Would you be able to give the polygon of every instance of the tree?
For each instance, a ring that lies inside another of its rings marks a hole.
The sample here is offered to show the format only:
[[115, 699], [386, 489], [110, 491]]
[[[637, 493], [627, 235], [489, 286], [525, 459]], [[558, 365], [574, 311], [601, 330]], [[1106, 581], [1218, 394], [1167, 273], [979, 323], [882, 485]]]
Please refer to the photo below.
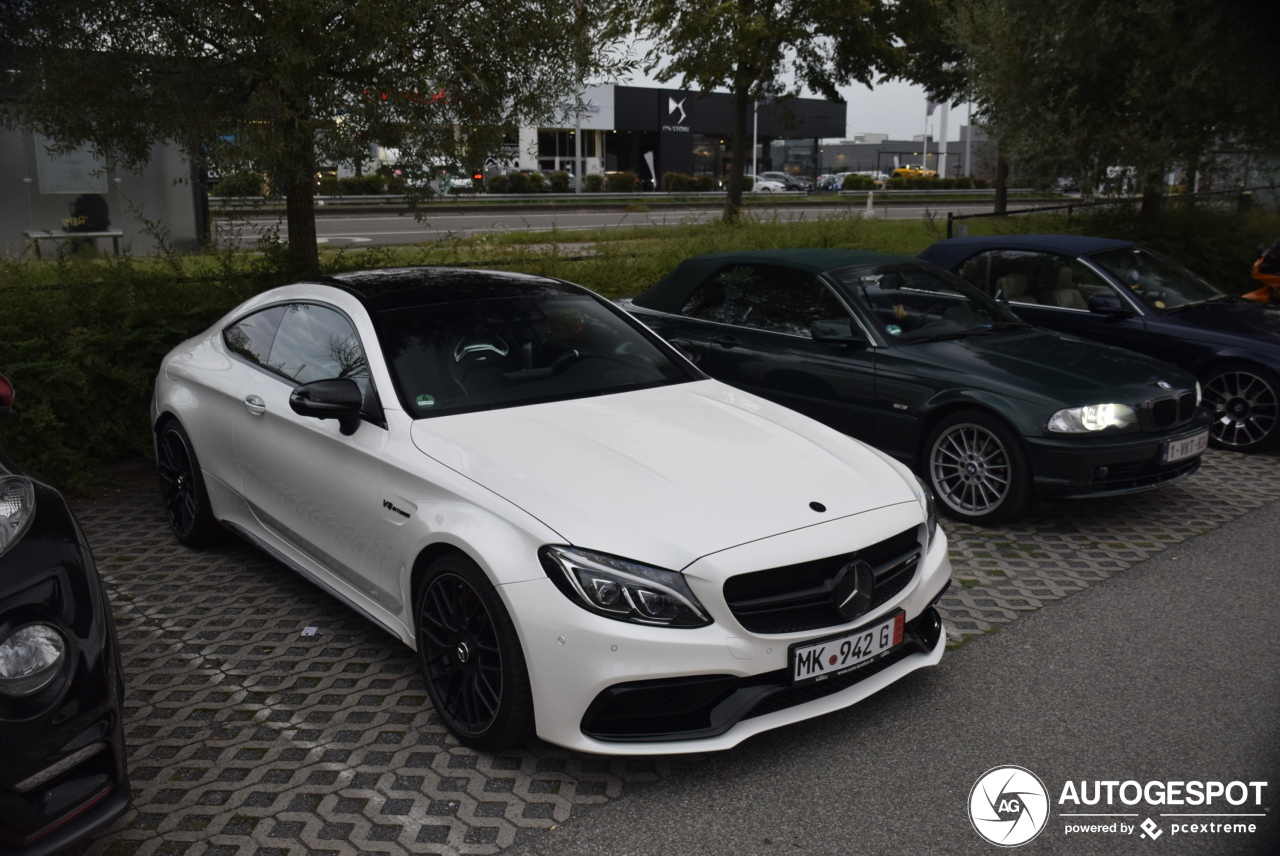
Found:
[[785, 95], [798, 95], [803, 87], [838, 101], [837, 86], [856, 81], [870, 86], [879, 78], [923, 74], [929, 52], [912, 55], [912, 46], [918, 35], [933, 33], [942, 0], [857, 0], [634, 0], [633, 13], [637, 28], [654, 46], [648, 56], [649, 68], [661, 82], [680, 77], [685, 88], [709, 91], [718, 87], [726, 88], [735, 96], [729, 183], [724, 220], [735, 221], [742, 201], [748, 113], [752, 103]]
[[285, 197], [290, 258], [299, 273], [318, 267], [313, 195], [317, 164], [358, 159], [371, 141], [397, 147], [403, 164], [425, 171], [462, 161], [475, 166], [502, 141], [502, 128], [547, 117], [582, 88], [581, 80], [608, 69], [606, 0], [273, 0], [9, 0], [0, 11], [0, 28], [8, 37], [11, 99], [2, 105], [0, 119], [38, 131], [68, 149], [88, 143], [117, 165], [135, 168], [147, 162], [155, 143], [176, 142], [195, 160], [212, 162], [225, 171], [253, 170], [266, 174], [273, 189]]
[[1197, 164], [1209, 151], [1275, 141], [1278, 129], [1275, 92], [1280, 79], [1271, 41], [1276, 30], [1251, 17], [1255, 9], [1245, 0], [1146, 0], [1140, 3], [1101, 4], [1088, 0], [957, 0], [954, 28], [955, 42], [962, 52], [968, 97], [978, 106], [976, 114], [1020, 168], [1045, 176], [1074, 173], [1095, 186], [1109, 167], [1133, 168], [1143, 193], [1143, 214], [1158, 213], [1166, 172], [1176, 164]]

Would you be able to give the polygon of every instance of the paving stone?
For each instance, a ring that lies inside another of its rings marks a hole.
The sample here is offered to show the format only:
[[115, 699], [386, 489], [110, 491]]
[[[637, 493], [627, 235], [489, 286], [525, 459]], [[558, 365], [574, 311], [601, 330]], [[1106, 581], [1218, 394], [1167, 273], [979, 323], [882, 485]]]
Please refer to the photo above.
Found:
[[[126, 729], [135, 807], [116, 824], [71, 852], [91, 856], [325, 856], [495, 853], [568, 819], [575, 808], [617, 800], [628, 786], [696, 767], [702, 758], [617, 758], [583, 755], [534, 740], [522, 751], [490, 756], [457, 744], [431, 709], [411, 650], [267, 556], [234, 540], [202, 553], [191, 552], [172, 540], [150, 488], [77, 507], [110, 594], [126, 673]], [[1176, 486], [1126, 497], [1046, 504], [1014, 525], [986, 528], [946, 521], [955, 583], [940, 604], [950, 638], [958, 642], [989, 631], [1109, 577], [1179, 542], [1198, 536], [1280, 496], [1280, 457], [1210, 452], [1199, 474]]]

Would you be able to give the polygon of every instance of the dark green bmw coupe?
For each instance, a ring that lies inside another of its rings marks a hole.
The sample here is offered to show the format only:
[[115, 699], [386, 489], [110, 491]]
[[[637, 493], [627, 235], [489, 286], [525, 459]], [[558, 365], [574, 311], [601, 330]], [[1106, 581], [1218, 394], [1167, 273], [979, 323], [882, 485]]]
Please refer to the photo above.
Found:
[[898, 457], [924, 475], [950, 516], [976, 522], [996, 522], [1020, 513], [1035, 497], [1097, 497], [1140, 491], [1179, 481], [1197, 471], [1207, 443], [1209, 422], [1195, 378], [1174, 366], [1128, 351], [1034, 328], [960, 278], [919, 260], [869, 252], [829, 250], [778, 250], [711, 254], [688, 259], [657, 284], [624, 305], [639, 318], [686, 353], [708, 375], [798, 410]]

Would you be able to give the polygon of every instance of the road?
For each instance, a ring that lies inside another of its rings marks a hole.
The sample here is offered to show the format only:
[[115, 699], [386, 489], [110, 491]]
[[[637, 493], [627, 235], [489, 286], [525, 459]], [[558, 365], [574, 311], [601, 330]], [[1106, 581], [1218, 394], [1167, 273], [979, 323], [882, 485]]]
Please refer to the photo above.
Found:
[[[517, 210], [495, 207], [493, 211], [464, 210], [459, 212], [428, 208], [421, 223], [411, 213], [381, 211], [329, 213], [320, 208], [317, 215], [317, 232], [322, 246], [396, 245], [509, 231], [543, 232], [642, 226], [672, 226], [705, 222], [720, 217], [721, 205], [694, 208], [665, 208], [633, 213], [617, 208], [606, 211], [527, 206]], [[785, 219], [815, 219], [856, 214], [891, 219], [919, 219], [931, 214], [945, 218], [947, 211], [976, 213], [990, 210], [991, 202], [939, 202], [930, 205], [876, 205], [869, 214], [864, 204], [846, 205], [781, 206], [755, 209], [756, 216]], [[282, 239], [288, 236], [282, 213], [217, 218], [216, 225], [221, 243], [238, 248], [252, 248], [262, 233], [277, 230]]]
[[[1197, 853], [1208, 854], [1280, 854], [1280, 716], [1280, 635], [1275, 631], [1280, 595], [1274, 576], [1280, 544], [1280, 503], [1272, 503], [1206, 535], [1186, 542], [1092, 588], [948, 654], [940, 667], [918, 673], [850, 711], [765, 735], [652, 785], [632, 787], [619, 801], [577, 813], [576, 817], [503, 856], [624, 856], [800, 854], [993, 854], [1002, 850], [978, 837], [967, 818], [968, 794], [979, 776], [996, 765], [1019, 765], [1036, 773], [1049, 789], [1051, 812], [1044, 832], [1017, 851], [1029, 854]], [[1210, 808], [1058, 806], [1065, 781], [1265, 781], [1261, 808], [1220, 804]], [[1156, 839], [1116, 833], [1064, 834], [1067, 824], [1079, 822], [1140, 824], [1149, 817], [1161, 830]], [[1172, 823], [1218, 823], [1229, 820], [1259, 824], [1255, 834], [1174, 833]], [[1114, 812], [1130, 817], [1090, 819], [1063, 816], [1068, 812]], [[1227, 812], [1232, 818], [1168, 817], [1161, 814]]]

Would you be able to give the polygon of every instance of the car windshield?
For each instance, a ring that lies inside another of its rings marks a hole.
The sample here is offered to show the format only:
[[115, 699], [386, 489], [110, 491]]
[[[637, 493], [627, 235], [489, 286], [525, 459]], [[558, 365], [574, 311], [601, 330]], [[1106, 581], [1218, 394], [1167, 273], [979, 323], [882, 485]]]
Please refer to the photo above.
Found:
[[1169, 258], [1145, 249], [1132, 247], [1095, 253], [1089, 259], [1104, 268], [1135, 295], [1157, 310], [1174, 310], [1184, 307], [1225, 299], [1227, 295], [1209, 282]]
[[402, 402], [415, 418], [607, 394], [693, 380], [701, 376], [669, 357], [638, 325], [590, 295], [547, 292], [438, 303], [383, 312], [376, 316], [384, 351]]
[[1000, 303], [987, 296], [960, 278], [930, 265], [911, 263], [856, 267], [833, 271], [828, 274], [876, 325], [890, 343], [908, 343], [983, 334], [1002, 329], [1028, 326]]

